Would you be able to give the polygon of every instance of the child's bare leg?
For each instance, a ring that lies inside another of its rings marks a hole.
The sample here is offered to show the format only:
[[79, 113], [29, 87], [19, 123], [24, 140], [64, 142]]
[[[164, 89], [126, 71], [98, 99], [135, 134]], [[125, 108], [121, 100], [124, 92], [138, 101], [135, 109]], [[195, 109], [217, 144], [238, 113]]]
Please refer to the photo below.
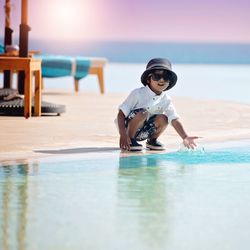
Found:
[[130, 120], [128, 126], [127, 131], [128, 135], [130, 138], [134, 138], [136, 133], [138, 129], [142, 127], [147, 118], [148, 114], [148, 112], [142, 111], [140, 112], [138, 112], [133, 119]]
[[150, 139], [157, 139], [163, 132], [166, 128], [168, 124], [168, 119], [165, 115], [161, 114], [163, 115], [157, 115], [154, 122], [156, 128], [156, 132], [154, 133]]

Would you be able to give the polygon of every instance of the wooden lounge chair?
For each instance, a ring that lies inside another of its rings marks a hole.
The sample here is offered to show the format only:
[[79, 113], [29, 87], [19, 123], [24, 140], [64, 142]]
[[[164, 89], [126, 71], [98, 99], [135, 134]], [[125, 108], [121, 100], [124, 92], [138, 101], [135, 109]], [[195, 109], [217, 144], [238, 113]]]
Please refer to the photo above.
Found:
[[104, 67], [108, 60], [104, 58], [86, 57], [75, 57], [51, 55], [40, 55], [35, 57], [42, 59], [42, 78], [52, 78], [68, 76], [72, 76], [74, 79], [74, 86], [75, 92], [79, 92], [79, 81], [85, 77], [89, 74], [93, 74], [97, 75], [100, 91], [102, 94], [105, 92], [104, 79]]

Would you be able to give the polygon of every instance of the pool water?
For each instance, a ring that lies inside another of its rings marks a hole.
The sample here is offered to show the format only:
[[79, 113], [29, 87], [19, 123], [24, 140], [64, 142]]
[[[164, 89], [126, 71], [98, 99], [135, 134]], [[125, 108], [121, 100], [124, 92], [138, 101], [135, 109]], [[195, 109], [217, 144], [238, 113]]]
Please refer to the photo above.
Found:
[[92, 158], [91, 154], [86, 158], [77, 160], [73, 158], [63, 161], [34, 161], [26, 164], [2, 165], [0, 171], [0, 249], [43, 249], [108, 249], [131, 250], [150, 249], [214, 249], [222, 250], [227, 249], [249, 249], [250, 241], [249, 235], [250, 227], [250, 147], [239, 147], [235, 148], [190, 152], [183, 151], [160, 154], [146, 154], [123, 157], [116, 153], [103, 157]]

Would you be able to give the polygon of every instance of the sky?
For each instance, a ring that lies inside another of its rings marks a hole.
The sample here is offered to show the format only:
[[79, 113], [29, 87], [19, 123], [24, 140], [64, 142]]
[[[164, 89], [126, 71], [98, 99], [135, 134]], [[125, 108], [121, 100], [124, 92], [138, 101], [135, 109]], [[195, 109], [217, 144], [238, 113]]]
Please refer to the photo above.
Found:
[[[249, 27], [250, 19], [249, 11], [250, 7], [250, 0], [181, 0], [84, 0], [29, 0], [29, 23], [31, 30], [29, 37], [34, 39], [57, 40], [83, 40], [128, 41], [171, 42], [195, 42], [236, 43], [250, 43], [250, 31]], [[12, 25], [14, 30], [14, 37], [18, 37], [19, 29], [19, 25], [21, 18], [21, 0], [12, 0]], [[4, 7], [5, 0], [0, 0], [0, 37], [4, 32]]]

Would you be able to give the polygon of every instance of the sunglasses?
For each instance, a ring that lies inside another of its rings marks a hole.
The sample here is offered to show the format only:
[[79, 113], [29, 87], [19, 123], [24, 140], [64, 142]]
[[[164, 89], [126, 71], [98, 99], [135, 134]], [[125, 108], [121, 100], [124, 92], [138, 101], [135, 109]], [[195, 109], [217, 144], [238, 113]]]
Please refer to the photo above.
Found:
[[163, 82], [170, 82], [171, 78], [171, 75], [167, 72], [163, 72], [165, 73], [152, 73], [151, 76], [154, 81], [158, 81], [162, 79], [165, 81]]

